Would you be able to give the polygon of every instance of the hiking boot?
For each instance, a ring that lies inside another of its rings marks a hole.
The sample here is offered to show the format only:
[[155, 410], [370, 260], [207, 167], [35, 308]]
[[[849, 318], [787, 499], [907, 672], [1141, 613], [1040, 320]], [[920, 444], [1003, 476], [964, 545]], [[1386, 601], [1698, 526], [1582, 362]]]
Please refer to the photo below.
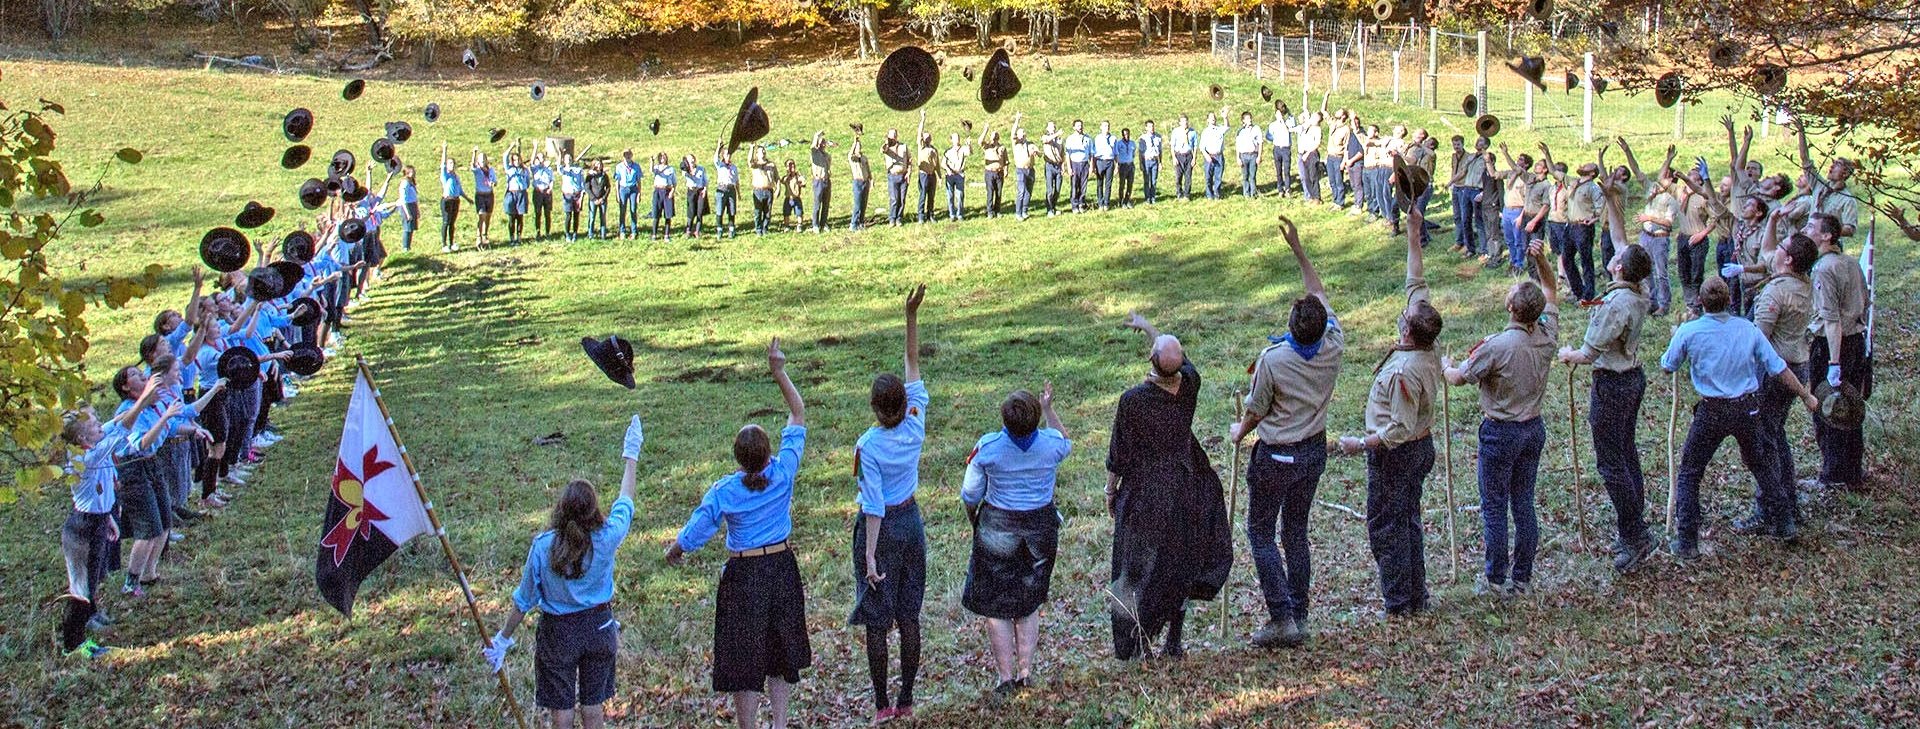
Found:
[[1257, 631], [1251, 638], [1252, 644], [1259, 648], [1270, 649], [1289, 646], [1289, 635], [1296, 635], [1298, 631], [1297, 624], [1290, 618], [1283, 618], [1279, 620], [1270, 620]]
[[1650, 539], [1643, 538], [1637, 541], [1616, 546], [1613, 566], [1616, 571], [1623, 574], [1632, 572], [1644, 563], [1647, 558], [1655, 551], [1655, 543]]
[[1786, 545], [1793, 545], [1798, 544], [1798, 535], [1797, 520], [1788, 519], [1770, 529], [1770, 536]]
[[1493, 581], [1482, 574], [1477, 580], [1472, 593], [1477, 596], [1503, 598], [1509, 597], [1512, 593], [1511, 586], [1505, 581]]
[[1737, 533], [1747, 535], [1757, 534], [1770, 528], [1758, 514], [1754, 514], [1734, 520], [1731, 525], [1732, 530]]
[[1677, 539], [1670, 543], [1670, 552], [1675, 558], [1685, 562], [1691, 562], [1698, 559], [1700, 555], [1697, 543], [1688, 543]]

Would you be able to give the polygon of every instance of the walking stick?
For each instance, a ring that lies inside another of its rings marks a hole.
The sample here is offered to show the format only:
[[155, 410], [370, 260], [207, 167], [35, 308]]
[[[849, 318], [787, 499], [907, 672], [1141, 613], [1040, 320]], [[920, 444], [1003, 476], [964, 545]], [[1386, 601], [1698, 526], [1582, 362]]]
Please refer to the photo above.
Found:
[[1445, 457], [1445, 468], [1447, 515], [1446, 520], [1449, 544], [1449, 558], [1450, 582], [1457, 583], [1459, 579], [1456, 516], [1457, 509], [1455, 500], [1453, 466], [1450, 395], [1444, 386], [1441, 391], [1443, 406], [1443, 425]]
[[1677, 412], [1679, 397], [1677, 380], [1678, 371], [1670, 373], [1670, 408], [1666, 447], [1669, 487], [1667, 506], [1667, 521], [1669, 530], [1674, 529], [1675, 517], [1675, 503], [1677, 499], [1677, 473], [1675, 465], [1674, 441], [1677, 424]]
[[1579, 457], [1578, 434], [1575, 395], [1575, 378], [1577, 365], [1568, 369], [1567, 385], [1570, 439], [1569, 444], [1569, 452], [1573, 470], [1573, 484], [1574, 506], [1579, 544], [1583, 549], [1587, 544], [1587, 531], [1584, 513], [1584, 496], [1582, 482], [1582, 472]]
[[[1239, 464], [1240, 442], [1235, 440], [1231, 445], [1231, 453], [1229, 465], [1230, 496], [1226, 515], [1229, 525], [1232, 524], [1237, 502], [1237, 493], [1240, 468]], [[1227, 589], [1228, 585], [1224, 585], [1221, 594], [1221, 615], [1217, 629], [1218, 639], [1224, 643], [1231, 609], [1231, 591]], [[1244, 418], [1242, 394], [1236, 389], [1229, 392], [1233, 399], [1232, 408], [1237, 423]]]

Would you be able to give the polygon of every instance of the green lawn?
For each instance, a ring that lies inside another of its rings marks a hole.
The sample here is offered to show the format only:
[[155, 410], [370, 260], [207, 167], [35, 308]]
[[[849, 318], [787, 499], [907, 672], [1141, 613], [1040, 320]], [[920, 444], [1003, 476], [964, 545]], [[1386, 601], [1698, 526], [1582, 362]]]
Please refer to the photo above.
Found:
[[[1144, 342], [1118, 325], [1134, 309], [1184, 340], [1206, 379], [1201, 436], [1225, 431], [1232, 389], [1300, 290], [1296, 268], [1271, 223], [1276, 213], [1297, 219], [1352, 340], [1330, 420], [1340, 432], [1356, 431], [1372, 365], [1392, 341], [1405, 248], [1378, 226], [1290, 201], [1233, 197], [1097, 215], [722, 241], [535, 243], [480, 252], [396, 256], [336, 362], [275, 417], [288, 434], [234, 506], [174, 550], [163, 587], [141, 603], [112, 598], [116, 658], [82, 666], [52, 656], [50, 598], [63, 588], [57, 545], [65, 498], [55, 491], [0, 512], [0, 603], [12, 617], [0, 634], [0, 724], [35, 726], [494, 726], [498, 703], [454, 584], [432, 543], [411, 545], [364, 585], [356, 618], [344, 621], [317, 598], [310, 573], [354, 354], [369, 360], [494, 629], [502, 618], [530, 536], [542, 528], [553, 490], [574, 476], [595, 479], [609, 498], [618, 479], [617, 441], [629, 412], [649, 422], [636, 529], [622, 556], [616, 610], [624, 625], [617, 726], [721, 725], [731, 711], [707, 689], [713, 586], [725, 557], [712, 548], [671, 569], [658, 556], [708, 483], [730, 470], [729, 436], [744, 421], [778, 424], [779, 394], [765, 373], [764, 342], [780, 335], [810, 409], [811, 445], [798, 485], [795, 541], [807, 580], [815, 664], [796, 696], [799, 726], [854, 726], [871, 716], [861, 646], [848, 628], [852, 442], [870, 421], [864, 398], [871, 375], [900, 366], [899, 298], [912, 282], [927, 281], [923, 366], [933, 397], [923, 472], [932, 568], [919, 711], [922, 725], [1467, 724], [1907, 724], [1920, 700], [1912, 597], [1920, 587], [1911, 451], [1920, 441], [1911, 409], [1882, 406], [1869, 426], [1876, 480], [1869, 492], [1815, 504], [1803, 547], [1792, 551], [1728, 534], [1725, 523], [1746, 510], [1752, 488], [1723, 469], [1708, 480], [1711, 557], [1690, 570], [1664, 560], [1629, 580], [1607, 569], [1610, 518], [1581, 425], [1586, 501], [1571, 492], [1564, 371], [1546, 402], [1552, 436], [1541, 479], [1543, 538], [1536, 597], [1495, 606], [1469, 593], [1480, 549], [1475, 514], [1459, 515], [1459, 582], [1449, 581], [1442, 472], [1428, 482], [1428, 556], [1438, 611], [1408, 624], [1383, 624], [1362, 523], [1340, 509], [1315, 510], [1314, 647], [1275, 655], [1244, 648], [1260, 599], [1239, 535], [1228, 640], [1217, 640], [1218, 606], [1196, 608], [1184, 664], [1117, 665], [1111, 659], [1102, 597], [1110, 530], [1101, 505], [1105, 444], [1115, 398], [1141, 376]], [[257, 198], [280, 209], [275, 238], [303, 216], [291, 194], [305, 175], [278, 170], [280, 116], [294, 104], [316, 111], [316, 158], [339, 146], [361, 153], [387, 119], [412, 119], [417, 136], [401, 151], [422, 166], [443, 137], [465, 151], [495, 125], [535, 134], [558, 112], [581, 144], [680, 154], [712, 146], [747, 85], [759, 84], [778, 138], [805, 139], [817, 128], [912, 126], [873, 99], [869, 66], [822, 64], [680, 80], [554, 86], [539, 104], [516, 82], [372, 83], [360, 102], [340, 102], [338, 80], [18, 62], [5, 68], [7, 103], [44, 96], [66, 103], [61, 150], [76, 180], [122, 145], [147, 151], [142, 166], [112, 171], [99, 203], [109, 223], [73, 238], [62, 259], [77, 271], [127, 273], [155, 260], [173, 266], [155, 297], [96, 317], [98, 376], [129, 354], [155, 310], [182, 304], [199, 234]], [[982, 631], [958, 605], [969, 534], [955, 496], [969, 444], [997, 424], [996, 404], [1007, 391], [1052, 380], [1078, 450], [1062, 474], [1063, 547], [1038, 668], [1045, 685], [994, 717], [979, 704], [992, 679]], [[1058, 58], [1051, 73], [1025, 68], [1019, 109], [1035, 120], [1205, 113], [1207, 83], [1230, 82], [1230, 101], [1255, 102], [1257, 85], [1195, 55], [1142, 59]], [[1502, 326], [1508, 280], [1436, 250], [1429, 266], [1451, 353]], [[1880, 404], [1911, 402], [1912, 309], [1883, 306]], [[1651, 158], [1673, 120], [1644, 97], [1607, 96], [1598, 132], [1629, 134]], [[578, 337], [614, 331], [635, 341], [639, 390], [613, 387], [579, 354]], [[1656, 511], [1664, 508], [1667, 384], [1654, 378], [1639, 438]], [[1474, 503], [1472, 394], [1453, 392], [1455, 493]], [[1906, 246], [1882, 247], [1882, 302], [1910, 302], [1920, 289]], [[1358, 509], [1365, 503], [1362, 462], [1338, 459], [1321, 482], [1320, 499]], [[1722, 158], [1717, 99], [1690, 111], [1685, 154]], [[942, 135], [960, 118], [985, 119], [955, 74], [928, 114]], [[1363, 113], [1446, 130], [1463, 119], [1355, 99]], [[521, 702], [532, 707], [530, 632], [509, 663]], [[1544, 128], [1548, 142], [1573, 150], [1577, 128]], [[1530, 148], [1537, 138], [1511, 124], [1501, 139]], [[1665, 346], [1666, 324], [1651, 325], [1647, 358]], [[448, 112], [435, 127], [418, 120], [428, 100]], [[1785, 165], [1784, 148], [1756, 144], [1771, 168]], [[559, 430], [563, 445], [534, 447], [529, 440]], [[1588, 545], [1575, 540], [1575, 513], [1585, 513]], [[1567, 342], [1587, 316], [1567, 309]]]

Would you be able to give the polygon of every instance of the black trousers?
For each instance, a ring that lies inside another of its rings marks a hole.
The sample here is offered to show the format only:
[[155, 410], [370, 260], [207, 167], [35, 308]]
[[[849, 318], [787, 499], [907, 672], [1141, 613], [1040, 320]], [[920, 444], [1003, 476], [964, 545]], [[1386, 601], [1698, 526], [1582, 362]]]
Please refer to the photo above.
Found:
[[[1816, 413], [1814, 420], [1822, 457], [1819, 479], [1828, 484], [1858, 485], [1864, 478], [1863, 467], [1864, 447], [1863, 430], [1833, 427]], [[1844, 336], [1841, 341], [1840, 358], [1843, 383], [1852, 384], [1865, 398], [1871, 395], [1872, 371], [1866, 357], [1865, 337], [1863, 333]], [[1825, 380], [1828, 364], [1833, 361], [1826, 337], [1817, 333], [1812, 340], [1809, 355], [1809, 374], [1816, 380]]]
[[1425, 609], [1429, 601], [1425, 580], [1424, 549], [1420, 506], [1424, 483], [1435, 462], [1435, 450], [1430, 435], [1392, 448], [1380, 448], [1367, 452], [1367, 498], [1366, 521], [1369, 544], [1379, 570], [1381, 589], [1387, 612], [1396, 614]]
[[[1762, 439], [1776, 460], [1778, 473], [1781, 480], [1785, 503], [1789, 506], [1784, 517], [1797, 522], [1797, 486], [1791, 445], [1785, 433], [1785, 421], [1799, 399], [1775, 378], [1769, 378], [1762, 383], [1759, 423]], [[1809, 366], [1805, 363], [1788, 363], [1788, 366], [1803, 383], [1809, 381]], [[1765, 506], [1756, 493], [1755, 514], [1764, 514]]]
[[[1321, 433], [1297, 443], [1276, 445], [1259, 442], [1252, 451], [1247, 470], [1249, 500], [1246, 527], [1250, 550], [1270, 619], [1277, 621], [1287, 617], [1303, 620], [1307, 617], [1311, 582], [1311, 565], [1308, 526], [1317, 488], [1325, 469], [1327, 457], [1325, 434]], [[1279, 539], [1276, 543], [1276, 521]]]
[[1593, 370], [1593, 381], [1588, 412], [1596, 466], [1615, 509], [1617, 535], [1622, 544], [1640, 544], [1648, 538], [1644, 514], [1646, 499], [1644, 478], [1636, 447], [1637, 426], [1646, 386], [1645, 370], [1637, 367], [1627, 372], [1614, 372], [1597, 368]]
[[1738, 446], [1743, 463], [1756, 479], [1763, 521], [1770, 525], [1778, 524], [1782, 514], [1784, 491], [1781, 487], [1777, 463], [1763, 441], [1759, 424], [1760, 398], [1757, 392], [1733, 398], [1702, 398], [1695, 406], [1677, 475], [1675, 541], [1686, 546], [1696, 546], [1702, 517], [1698, 485], [1720, 445], [1728, 438], [1733, 438]]

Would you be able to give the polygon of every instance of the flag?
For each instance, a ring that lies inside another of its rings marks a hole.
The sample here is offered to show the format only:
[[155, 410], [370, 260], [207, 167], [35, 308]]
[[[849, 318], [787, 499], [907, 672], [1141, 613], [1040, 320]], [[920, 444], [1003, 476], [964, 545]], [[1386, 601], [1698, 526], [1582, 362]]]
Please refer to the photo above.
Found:
[[365, 370], [360, 369], [348, 407], [321, 532], [315, 574], [318, 589], [324, 598], [344, 615], [350, 615], [359, 583], [403, 544], [415, 536], [433, 531], [428, 514]]

